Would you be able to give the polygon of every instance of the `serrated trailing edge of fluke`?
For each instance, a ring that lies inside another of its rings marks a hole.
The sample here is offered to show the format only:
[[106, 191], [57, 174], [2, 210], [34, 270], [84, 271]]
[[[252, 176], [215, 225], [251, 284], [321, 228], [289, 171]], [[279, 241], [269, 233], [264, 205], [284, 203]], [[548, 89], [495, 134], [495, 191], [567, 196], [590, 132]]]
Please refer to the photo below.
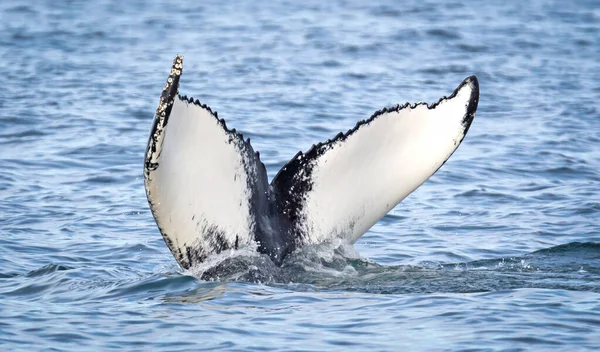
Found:
[[178, 95], [178, 97], [181, 101], [198, 106], [208, 111], [215, 119], [221, 126], [225, 132], [237, 138], [247, 146], [250, 150], [254, 152], [256, 156], [260, 162], [260, 153], [253, 150], [250, 143], [251, 142], [250, 138], [244, 139], [243, 133], [238, 132], [235, 128], [229, 129], [224, 118], [219, 118], [217, 111], [213, 111], [209, 106], [192, 97], [187, 97], [187, 95]]
[[[477, 108], [479, 97], [479, 85], [476, 76], [473, 75], [466, 78], [453, 92], [449, 97], [443, 96], [437, 102], [430, 104], [424, 102], [420, 102], [412, 104], [408, 102], [402, 105], [398, 104], [392, 107], [385, 107], [373, 113], [369, 118], [357, 122], [355, 126], [347, 131], [338, 133], [335, 137], [324, 142], [320, 142], [311, 146], [306, 152], [299, 151], [288, 163], [296, 159], [301, 159], [306, 157], [315, 156], [324, 152], [326, 148], [338, 142], [343, 141], [352, 135], [362, 127], [369, 124], [383, 114], [391, 112], [398, 112], [407, 108], [414, 109], [419, 106], [425, 106], [430, 110], [435, 109], [440, 103], [454, 98], [465, 85], [470, 84], [472, 88], [471, 96], [470, 103], [463, 121], [465, 128], [464, 134], [466, 134], [474, 117], [475, 112]], [[278, 173], [285, 171], [285, 165]], [[277, 179], [277, 174], [274, 178]]]

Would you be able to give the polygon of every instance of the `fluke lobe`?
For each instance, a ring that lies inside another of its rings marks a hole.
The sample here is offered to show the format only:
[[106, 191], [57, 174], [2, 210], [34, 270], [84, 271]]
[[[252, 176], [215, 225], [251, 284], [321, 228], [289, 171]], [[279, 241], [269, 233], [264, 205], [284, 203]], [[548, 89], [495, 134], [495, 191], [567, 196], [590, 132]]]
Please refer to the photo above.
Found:
[[354, 128], [323, 143], [314, 144], [307, 152], [299, 152], [285, 165], [269, 184], [265, 167], [247, 139], [226, 124], [211, 108], [197, 100], [177, 94], [183, 67], [183, 56], [177, 56], [162, 92], [149, 139], [144, 164], [145, 188], [151, 211], [166, 243], [181, 267], [187, 269], [224, 250], [253, 246], [280, 265], [290, 252], [303, 245], [319, 243], [339, 238], [352, 244], [389, 211], [436, 172], [460, 145], [473, 120], [479, 100], [479, 88], [476, 76], [467, 77], [450, 95], [431, 105], [423, 103], [399, 105], [377, 111], [368, 119], [358, 122]]

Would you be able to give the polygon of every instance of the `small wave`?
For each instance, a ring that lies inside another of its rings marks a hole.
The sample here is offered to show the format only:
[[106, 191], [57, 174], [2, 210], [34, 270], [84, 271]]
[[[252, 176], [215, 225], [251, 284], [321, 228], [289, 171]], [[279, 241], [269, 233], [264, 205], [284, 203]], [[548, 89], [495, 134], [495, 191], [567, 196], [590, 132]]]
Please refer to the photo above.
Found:
[[426, 33], [430, 36], [439, 38], [447, 40], [458, 39], [462, 38], [461, 37], [460, 31], [456, 29], [452, 28], [442, 29], [444, 28], [437, 28], [435, 29], [431, 29], [426, 31]]
[[532, 255], [557, 256], [566, 256], [596, 260], [600, 259], [600, 243], [594, 242], [574, 242], [566, 244], [559, 245], [545, 249], [543, 249], [533, 252]]
[[42, 267], [38, 269], [30, 271], [26, 276], [29, 277], [37, 277], [46, 275], [59, 271], [63, 271], [70, 270], [73, 268], [66, 266], [53, 264], [49, 264], [47, 265]]

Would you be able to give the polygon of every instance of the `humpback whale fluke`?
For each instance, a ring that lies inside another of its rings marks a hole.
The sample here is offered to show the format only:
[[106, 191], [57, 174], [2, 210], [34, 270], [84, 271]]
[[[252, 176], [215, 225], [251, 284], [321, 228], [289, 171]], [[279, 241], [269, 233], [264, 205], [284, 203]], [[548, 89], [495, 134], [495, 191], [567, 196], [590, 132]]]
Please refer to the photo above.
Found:
[[305, 153], [299, 152], [283, 167], [269, 185], [265, 167], [247, 139], [226, 124], [209, 106], [177, 93], [183, 65], [183, 56], [177, 56], [161, 96], [147, 147], [144, 169], [146, 194], [154, 217], [164, 239], [180, 266], [186, 269], [215, 253], [246, 246], [254, 246], [280, 265], [287, 254], [302, 245], [326, 241], [338, 236], [352, 244], [389, 211], [437, 171], [462, 142], [473, 120], [479, 99], [479, 87], [476, 76], [467, 77], [450, 96], [430, 105], [423, 103], [398, 105], [375, 112], [369, 119], [360, 122], [352, 129], [325, 142], [314, 145]]

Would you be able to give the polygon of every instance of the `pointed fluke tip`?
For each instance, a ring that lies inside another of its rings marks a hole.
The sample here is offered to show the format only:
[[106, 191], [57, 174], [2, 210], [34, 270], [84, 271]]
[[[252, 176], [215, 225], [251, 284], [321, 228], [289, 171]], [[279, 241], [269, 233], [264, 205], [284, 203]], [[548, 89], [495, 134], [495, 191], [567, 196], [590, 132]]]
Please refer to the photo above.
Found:
[[171, 110], [174, 100], [178, 93], [179, 81], [182, 72], [183, 64], [183, 56], [177, 55], [173, 63], [172, 67], [170, 71], [169, 76], [161, 94], [159, 105], [156, 112], [156, 115], [165, 120], [161, 124], [166, 125], [167, 120]]
[[478, 106], [480, 92], [479, 91], [479, 83], [477, 77], [473, 75], [466, 78], [461, 85], [459, 89], [467, 85], [471, 90], [470, 98], [467, 107], [467, 112], [463, 120], [463, 124], [465, 127], [464, 133], [466, 134], [475, 116], [476, 111]]
[[174, 60], [173, 64], [173, 68], [177, 68], [181, 69], [183, 64], [183, 59], [184, 59], [183, 55], [177, 54], [175, 59]]
[[475, 91], [479, 92], [479, 83], [477, 78], [475, 75], [471, 75], [465, 79], [465, 82], [469, 84], [473, 89]]
[[170, 76], [174, 78], [181, 75], [183, 66], [183, 56], [178, 54], [177, 54], [175, 59], [174, 59], [170, 74]]
[[183, 56], [178, 54], [174, 60], [167, 82], [163, 90], [162, 98], [167, 102], [171, 104], [178, 91], [179, 83], [179, 79], [182, 73], [183, 65]]
[[474, 97], [477, 101], [479, 98], [479, 83], [477, 78], [475, 75], [471, 75], [465, 79], [465, 82], [471, 86], [472, 92], [472, 97]]
[[468, 77], [464, 80], [474, 85], [478, 86], [478, 80], [476, 76], [474, 75], [472, 75]]
[[479, 90], [479, 83], [477, 78], [475, 75], [471, 75], [463, 80], [456, 90], [455, 92], [457, 92], [463, 88], [466, 87], [470, 88], [473, 91], [478, 92]]

